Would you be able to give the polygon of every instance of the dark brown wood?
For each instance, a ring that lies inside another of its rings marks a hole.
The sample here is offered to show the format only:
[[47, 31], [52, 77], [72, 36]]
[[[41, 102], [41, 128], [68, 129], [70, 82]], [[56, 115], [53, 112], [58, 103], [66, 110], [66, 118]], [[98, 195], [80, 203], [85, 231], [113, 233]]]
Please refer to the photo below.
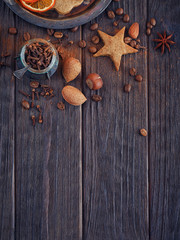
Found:
[[[104, 82], [104, 87], [97, 92], [104, 99], [98, 103], [90, 101], [83, 105], [83, 147], [84, 199], [83, 203], [84, 215], [84, 239], [89, 240], [93, 239], [100, 240], [121, 239], [125, 240], [138, 239], [149, 239], [148, 186], [148, 138], [144, 138], [138, 134], [139, 129], [144, 128], [148, 129], [148, 121], [147, 68], [147, 51], [141, 51], [137, 54], [132, 54], [127, 56], [123, 56], [121, 63], [120, 72], [116, 72], [114, 65], [108, 57], [94, 58], [85, 50], [83, 60], [84, 66], [83, 79], [90, 73], [95, 72], [99, 73]], [[129, 27], [134, 21], [140, 22], [141, 36], [142, 45], [146, 46], [147, 38], [142, 33], [147, 16], [146, 1], [136, 1], [138, 5], [138, 11], [133, 11], [134, 7], [134, 1], [126, 1], [119, 3], [114, 3], [109, 6], [107, 10], [114, 10], [118, 7], [123, 7], [125, 12], [130, 15], [130, 24], [119, 23], [119, 29], [125, 26]], [[99, 28], [109, 34], [113, 35], [116, 28], [112, 26], [114, 20], [107, 19], [107, 13], [98, 18]], [[134, 66], [140, 75], [141, 73], [144, 79], [141, 84], [134, 80], [129, 74], [129, 69]], [[97, 33], [89, 31], [89, 23], [83, 29], [83, 38], [88, 40]], [[90, 91], [84, 82], [83, 88], [88, 99], [96, 92]], [[124, 92], [124, 84], [131, 83], [132, 89], [129, 94]], [[88, 45], [93, 45], [90, 41]]]
[[[8, 67], [2, 66], [0, 68], [0, 111], [1, 115], [0, 120], [0, 239], [3, 240], [10, 239], [14, 239], [15, 221], [14, 222], [15, 214], [15, 194], [14, 183], [15, 177], [14, 173], [15, 167], [15, 123], [14, 119], [15, 113], [14, 103], [15, 97], [14, 91], [15, 87], [15, 80], [12, 76], [12, 69]], [[7, 29], [9, 25], [14, 26], [14, 21], [12, 12], [0, 1], [0, 18], [4, 23], [0, 28], [0, 52], [5, 53], [7, 52], [13, 55], [7, 57], [6, 62], [14, 67], [14, 61], [13, 57], [14, 51], [14, 36], [9, 36], [7, 33]], [[0, 56], [0, 62], [2, 59]]]
[[[62, 59], [58, 70], [51, 80], [38, 80], [44, 84], [50, 84], [55, 90], [55, 97], [48, 101], [41, 97], [36, 103], [40, 104], [43, 112], [43, 125], [37, 124], [34, 128], [30, 117], [33, 113], [38, 117], [38, 111], [34, 109], [29, 111], [22, 109], [21, 100], [26, 98], [17, 91], [22, 90], [30, 93], [29, 80], [26, 76], [22, 80], [15, 80], [12, 76], [12, 69], [16, 68], [14, 58], [19, 52], [24, 42], [23, 34], [28, 31], [32, 38], [41, 37], [46, 39], [53, 38], [48, 36], [46, 30], [27, 23], [12, 13], [2, 0], [0, 3], [0, 53], [10, 52], [11, 56], [5, 61], [13, 67], [0, 67], [0, 204], [0, 240], [34, 240], [38, 239], [49, 240], [154, 240], [180, 240], [180, 195], [179, 184], [180, 172], [179, 168], [180, 144], [179, 122], [180, 118], [179, 70], [180, 36], [178, 15], [179, 11], [179, 4], [177, 0], [168, 0], [149, 1], [130, 0], [117, 2], [113, 1], [107, 10], [114, 10], [119, 7], [123, 7], [125, 12], [130, 15], [130, 23], [124, 23], [120, 21], [118, 28], [127, 26], [136, 21], [140, 22], [140, 33], [141, 45], [148, 48], [137, 53], [122, 57], [120, 71], [116, 72], [113, 64], [108, 57], [93, 58], [88, 51], [88, 46], [96, 46], [91, 43], [91, 37], [98, 32], [89, 30], [90, 22], [74, 33], [63, 29], [63, 34], [68, 34], [74, 45], [68, 47], [68, 54], [82, 60], [82, 74], [69, 84], [80, 88], [89, 100], [81, 107], [74, 107], [65, 103], [66, 111], [60, 111], [56, 106], [59, 101], [63, 101], [61, 94], [61, 90], [65, 84], [61, 73]], [[166, 50], [165, 55], [161, 56], [159, 51], [154, 50], [155, 45], [151, 40], [156, 37], [156, 31], [162, 32], [175, 33], [173, 38], [176, 42], [170, 55]], [[90, 72], [97, 72], [103, 77], [104, 87], [98, 91], [90, 91], [86, 85], [85, 78]], [[117, 28], [113, 27], [113, 20], [108, 19], [106, 12], [91, 22], [98, 22], [101, 30], [113, 35]], [[158, 25], [153, 29], [150, 38], [145, 35], [146, 23], [151, 17], [155, 17]], [[129, 74], [130, 67], [135, 67], [143, 77], [143, 82], [137, 82]], [[90, 99], [92, 94], [100, 94], [104, 99], [97, 103]], [[19, 33], [15, 36], [8, 34], [8, 27], [17, 27]], [[78, 48], [78, 43], [81, 38], [87, 41], [87, 47], [83, 49]], [[124, 93], [124, 85], [128, 83], [132, 84], [131, 93]], [[138, 133], [141, 128], [148, 130], [148, 137], [143, 137]], [[103, 45], [99, 43], [98, 49]]]
[[[66, 103], [66, 111], [61, 111], [57, 109], [57, 103], [62, 100], [61, 91], [65, 83], [61, 74], [61, 66], [56, 73], [51, 80], [39, 80], [43, 84], [48, 84], [55, 89], [55, 97], [49, 101], [42, 97], [35, 103], [41, 106], [43, 118], [43, 125], [37, 123], [33, 128], [30, 116], [33, 112], [37, 118], [39, 112], [35, 109], [29, 111], [22, 109], [21, 104], [22, 96], [18, 92], [19, 88], [30, 93], [29, 79], [25, 77], [23, 79], [16, 82], [16, 239], [68, 239], [80, 239], [82, 234], [81, 205], [81, 197], [82, 185], [81, 180], [82, 176], [81, 169], [81, 108], [71, 106]], [[23, 42], [23, 36], [24, 32], [29, 32], [32, 38], [41, 37], [47, 37], [46, 30], [27, 23], [16, 16], [16, 23], [19, 33], [16, 39], [16, 52], [18, 53]], [[78, 58], [81, 52], [77, 46], [73, 48], [69, 46], [69, 50], [74, 50], [70, 53]], [[80, 30], [75, 34], [69, 32], [69, 39], [74, 41], [79, 40]], [[79, 76], [73, 84], [80, 88]]]
[[[180, 239], [180, 171], [179, 163], [180, 155], [180, 131], [179, 127], [180, 119], [180, 109], [179, 105], [180, 99], [180, 92], [179, 94], [180, 84], [179, 80], [180, 72], [180, 63], [179, 61], [180, 49], [179, 12], [179, 2], [174, 0], [172, 1], [163, 1], [153, 2], [149, 1], [148, 10], [149, 8], [149, 17], [155, 17], [157, 21], [157, 25], [149, 39], [149, 127], [150, 131], [149, 154], [149, 176], [150, 210], [150, 239], [153, 240], [157, 239], [170, 240], [175, 240]], [[161, 57], [160, 50], [155, 52], [153, 49], [156, 44], [152, 43], [152, 39], [157, 37], [156, 32], [163, 33], [165, 29], [168, 34], [174, 33], [173, 39], [177, 44], [171, 48], [172, 50], [170, 54], [166, 50], [165, 54]]]

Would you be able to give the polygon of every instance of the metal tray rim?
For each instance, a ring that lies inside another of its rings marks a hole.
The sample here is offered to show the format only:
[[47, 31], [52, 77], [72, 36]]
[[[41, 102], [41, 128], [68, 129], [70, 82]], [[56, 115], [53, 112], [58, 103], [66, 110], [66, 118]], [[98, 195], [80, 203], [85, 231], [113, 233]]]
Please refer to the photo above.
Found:
[[4, 1], [13, 12], [26, 21], [38, 26], [46, 28], [61, 29], [73, 28], [73, 27], [77, 26], [82, 25], [90, 21], [102, 13], [108, 6], [112, 0], [102, 0], [93, 8], [89, 10], [82, 15], [69, 18], [61, 20], [47, 19], [35, 15], [26, 10], [16, 3], [11, 5], [9, 2], [9, 0], [4, 0]]

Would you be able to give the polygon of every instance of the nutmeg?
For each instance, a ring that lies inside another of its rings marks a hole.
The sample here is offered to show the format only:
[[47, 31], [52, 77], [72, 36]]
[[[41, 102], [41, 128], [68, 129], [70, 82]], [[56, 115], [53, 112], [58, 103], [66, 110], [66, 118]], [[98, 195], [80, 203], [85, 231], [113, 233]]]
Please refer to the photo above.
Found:
[[94, 90], [98, 90], [98, 89], [102, 88], [103, 84], [102, 78], [100, 77], [101, 76], [95, 73], [92, 73], [88, 75], [86, 79], [86, 83], [90, 89]]
[[87, 99], [82, 92], [78, 89], [74, 87], [67, 85], [69, 86], [65, 86], [62, 90], [62, 95], [65, 100], [70, 104], [76, 106], [78, 106], [82, 104], [86, 101], [87, 101]]
[[71, 57], [70, 57], [66, 59], [65, 60], [63, 64], [62, 72], [64, 77], [67, 82], [69, 82], [73, 80], [80, 74], [81, 70], [81, 64], [79, 60], [75, 58]]
[[136, 39], [138, 37], [139, 33], [139, 23], [136, 22], [132, 24], [129, 29], [128, 33], [131, 38]]

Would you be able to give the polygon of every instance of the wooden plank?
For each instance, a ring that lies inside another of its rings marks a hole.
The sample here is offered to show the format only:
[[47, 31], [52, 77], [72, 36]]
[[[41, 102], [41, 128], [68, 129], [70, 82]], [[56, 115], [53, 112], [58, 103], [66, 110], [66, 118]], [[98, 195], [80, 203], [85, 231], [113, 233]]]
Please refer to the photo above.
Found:
[[[150, 144], [149, 146], [150, 182], [150, 239], [176, 240], [180, 238], [180, 190], [179, 186], [180, 170], [179, 164], [180, 148], [180, 134], [179, 130], [180, 116], [180, 110], [179, 106], [180, 98], [179, 89], [180, 63], [179, 58], [180, 52], [179, 48], [180, 44], [179, 14], [180, 8], [179, 1], [164, 1], [160, 0], [158, 1], [149, 1], [149, 17], [155, 17], [157, 20], [157, 25], [149, 39], [149, 107]], [[174, 39], [176, 42], [176, 46], [173, 45], [171, 55], [166, 51], [162, 57], [159, 51], [154, 51], [155, 44], [152, 43], [152, 39], [157, 37], [156, 32], [164, 32], [165, 29], [169, 34], [174, 33]]]
[[[15, 136], [14, 131], [15, 127], [14, 108], [14, 90], [15, 82], [12, 76], [12, 69], [8, 67], [0, 67], [0, 126], [0, 204], [0, 239], [3, 240], [10, 239], [14, 239], [14, 175], [14, 156], [15, 152], [14, 143]], [[14, 43], [14, 36], [8, 35], [8, 27], [14, 25], [14, 21], [12, 12], [8, 10], [5, 6], [2, 0], [0, 3], [0, 23], [1, 21], [0, 30], [0, 55], [7, 52], [13, 55], [6, 58], [6, 63], [14, 65], [13, 53]], [[1, 57], [0, 61], [5, 61]]]
[[[33, 111], [37, 117], [38, 113], [36, 110], [28, 111], [22, 109], [21, 104], [22, 97], [18, 92], [19, 89], [29, 92], [29, 79], [25, 77], [23, 81], [17, 81], [16, 90], [16, 111], [17, 125], [16, 130], [17, 139], [16, 148], [17, 149], [16, 158], [16, 239], [52, 239], [57, 240], [81, 239], [82, 232], [81, 211], [82, 202], [81, 201], [81, 151], [81, 138], [80, 134], [81, 128], [81, 108], [71, 106], [67, 104], [64, 112], [57, 109], [57, 102], [62, 100], [61, 91], [65, 83], [61, 74], [61, 67], [52, 78], [51, 83], [47, 80], [40, 82], [46, 84], [50, 84], [55, 90], [55, 97], [50, 102], [40, 97], [39, 103], [43, 112], [43, 125], [36, 124], [34, 129], [30, 119], [30, 115]], [[47, 35], [46, 30], [29, 24], [16, 16], [17, 27], [19, 32], [16, 42], [17, 46], [16, 49], [17, 53], [23, 43], [23, 33], [28, 31], [32, 38], [41, 37], [46, 38]], [[79, 39], [80, 31], [75, 34], [69, 32], [69, 39], [74, 40]], [[76, 45], [71, 54], [80, 59], [80, 51]], [[72, 84], [80, 88], [80, 77]]]
[[[100, 74], [104, 81], [104, 87], [100, 90], [96, 92], [103, 96], [102, 102], [96, 103], [90, 100], [91, 95], [95, 93], [90, 91], [87, 87], [84, 80], [83, 89], [89, 100], [83, 107], [83, 181], [84, 191], [83, 195], [84, 201], [83, 209], [84, 229], [83, 235], [85, 240], [99, 240], [120, 239], [124, 240], [137, 239], [149, 239], [148, 192], [148, 138], [143, 138], [138, 132], [140, 128], [148, 128], [147, 67], [147, 56], [146, 52], [141, 52], [135, 55], [123, 56], [121, 64], [120, 71], [116, 72], [111, 60], [106, 57], [95, 59], [85, 50], [83, 58], [84, 60], [84, 67], [83, 80], [90, 72], [95, 72]], [[109, 11], [118, 7], [123, 7], [125, 12], [129, 14], [131, 20], [129, 24], [125, 24], [121, 21], [118, 27], [129, 26], [135, 21], [141, 22], [140, 23], [142, 45], [146, 46], [146, 42], [147, 38], [144, 33], [145, 29], [144, 23], [147, 17], [147, 1], [135, 1], [129, 0], [118, 3], [113, 2], [108, 8]], [[101, 30], [113, 35], [115, 31], [112, 26], [113, 20], [107, 19], [106, 12], [97, 19]], [[133, 78], [129, 76], [129, 67], [135, 67], [139, 73], [143, 75], [144, 81], [141, 83], [135, 82]], [[89, 31], [89, 24], [83, 28], [83, 38], [89, 41], [97, 33]], [[123, 92], [124, 83], [132, 83], [132, 91], [128, 94]]]

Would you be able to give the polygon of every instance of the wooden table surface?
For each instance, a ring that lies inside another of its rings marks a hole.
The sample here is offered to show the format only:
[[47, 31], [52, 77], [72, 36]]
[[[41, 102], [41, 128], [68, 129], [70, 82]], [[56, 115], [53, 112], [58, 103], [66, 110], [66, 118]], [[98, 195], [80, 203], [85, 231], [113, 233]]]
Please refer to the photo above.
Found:
[[[66, 30], [62, 31], [69, 34], [69, 40], [74, 40], [74, 46], [69, 47], [70, 54], [82, 62], [82, 74], [70, 84], [75, 86], [83, 91], [88, 100], [82, 107], [76, 107], [66, 104], [66, 111], [59, 111], [56, 106], [57, 102], [62, 100], [61, 91], [65, 83], [61, 74], [61, 62], [58, 70], [52, 79], [51, 84], [55, 91], [55, 98], [48, 102], [43, 98], [38, 102], [42, 106], [44, 122], [42, 125], [38, 124], [33, 129], [30, 118], [30, 111], [23, 110], [21, 106], [22, 95], [18, 94], [18, 90], [30, 91], [29, 84], [29, 79], [25, 78], [21, 81], [12, 77], [12, 70], [17, 69], [14, 57], [18, 54], [21, 47], [24, 42], [23, 37], [24, 32], [29, 32], [33, 38], [38, 37], [47, 38], [46, 29], [31, 25], [15, 15], [1, 0], [0, 5], [0, 53], [8, 52], [12, 55], [5, 60], [13, 67], [0, 67], [0, 240], [7, 240], [82, 240], [180, 240], [180, 91], [180, 17], [180, 5], [178, 0], [126, 0], [110, 3], [109, 10], [123, 7], [125, 12], [130, 15], [130, 23], [126, 24], [121, 21], [118, 27], [129, 26], [135, 21], [140, 22], [140, 32], [141, 44], [148, 48], [136, 54], [123, 56], [120, 71], [116, 72], [111, 60], [107, 57], [93, 58], [87, 49], [80, 49], [77, 44], [80, 39], [86, 39], [88, 46], [92, 45], [90, 39], [95, 33], [89, 30], [90, 23], [83, 26], [75, 33]], [[165, 31], [175, 34], [173, 38], [176, 43], [170, 54], [166, 52], [162, 57], [159, 51], [154, 50], [155, 45], [151, 40], [157, 37], [156, 33]], [[93, 71], [100, 74], [104, 81], [104, 87], [96, 92], [103, 97], [102, 102], [96, 103], [89, 100], [92, 94], [85, 83], [86, 76]], [[104, 13], [91, 22], [98, 22], [101, 30], [113, 35], [116, 28], [112, 26], [113, 20], [106, 18], [108, 14]], [[153, 30], [150, 37], [145, 36], [146, 22], [152, 17], [156, 17], [157, 25]], [[143, 77], [143, 82], [139, 83], [129, 76], [129, 70], [133, 66]], [[124, 93], [123, 88], [126, 83], [133, 84], [130, 94]], [[15, 27], [19, 30], [16, 36], [8, 34], [8, 27]], [[149, 134], [146, 138], [139, 135], [140, 128], [146, 128]], [[48, 83], [48, 79], [40, 82]]]

